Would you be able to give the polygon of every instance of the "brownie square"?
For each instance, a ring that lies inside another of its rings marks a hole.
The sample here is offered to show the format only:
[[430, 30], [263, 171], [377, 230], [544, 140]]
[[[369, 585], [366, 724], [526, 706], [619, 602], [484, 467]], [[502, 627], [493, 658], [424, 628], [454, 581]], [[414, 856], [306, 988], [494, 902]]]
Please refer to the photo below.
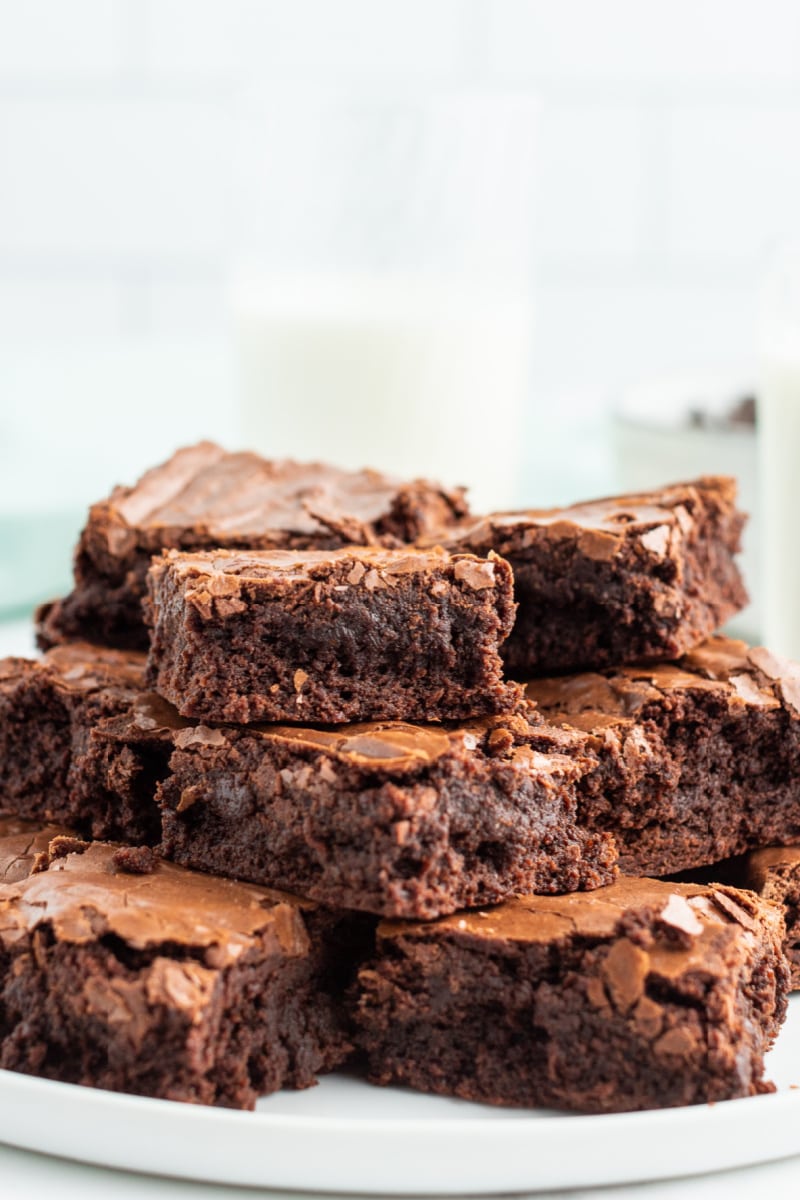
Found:
[[556, 897], [520, 897], [495, 909], [460, 913], [432, 923], [386, 922], [379, 926], [375, 959], [360, 972], [359, 1042], [367, 1057], [372, 1081], [501, 1105], [536, 1106], [590, 1112], [612, 1112], [709, 1102], [774, 1090], [763, 1078], [763, 1058], [785, 1015], [788, 972], [781, 950], [781, 913], [751, 894], [730, 889], [627, 879], [593, 893]]
[[[577, 780], [586, 766], [567, 734], [535, 725], [522, 712], [445, 726], [391, 722], [338, 726], [210, 726], [184, 718], [162, 697], [135, 687], [74, 693], [63, 685], [64, 648], [56, 648], [41, 665], [14, 660], [16, 698], [21, 702], [43, 684], [47, 696], [68, 699], [53, 761], [60, 762], [66, 790], [31, 772], [27, 786], [4, 800], [9, 811], [31, 818], [62, 822], [84, 835], [154, 845], [183, 865], [303, 894], [329, 906], [390, 915], [433, 916], [472, 903], [494, 902], [519, 890], [555, 891], [600, 886], [614, 877], [615, 850], [607, 834], [588, 833], [576, 822]], [[14, 704], [0, 721], [0, 744], [9, 748], [5, 768], [9, 781], [15, 777], [15, 755], [24, 763], [21, 739], [13, 733]], [[50, 727], [36, 728], [37, 709], [31, 704], [26, 737], [47, 747]], [[93, 678], [84, 645], [80, 670]]]
[[449, 555], [439, 548], [427, 551], [350, 548], [331, 551], [209, 551], [197, 553], [167, 552], [150, 567], [145, 614], [152, 627], [148, 672], [150, 685], [186, 716], [213, 721], [335, 723], [357, 720], [453, 720], [508, 711], [520, 702], [520, 687], [503, 681], [499, 646], [514, 624], [513, 579], [509, 565], [495, 556], [484, 560], [471, 555]]
[[18, 658], [0, 659], [0, 809], [24, 818], [67, 825], [95, 837], [158, 841], [160, 825], [152, 797], [156, 776], [166, 762], [151, 760], [145, 772], [142, 762], [118, 762], [112, 794], [105, 795], [92, 774], [90, 744], [93, 729], [102, 719], [129, 711], [133, 698], [142, 692], [145, 682], [145, 655], [131, 651], [121, 651], [79, 643], [72, 643], [51, 649], [41, 661]]
[[665, 875], [706, 864], [762, 846], [800, 842], [800, 666], [739, 641], [716, 636], [675, 663], [632, 666], [529, 682], [527, 691], [544, 718], [576, 739], [573, 744], [582, 756], [595, 759], [596, 770], [585, 773], [580, 783], [579, 820], [589, 828], [613, 833], [619, 852], [621, 869], [628, 874]]
[[152, 860], [125, 871], [126, 852], [98, 843], [80, 847], [73, 841], [41, 872], [0, 889], [0, 1066], [46, 1078], [160, 1098], [251, 1109], [258, 1096], [285, 1086], [304, 1087], [313, 1084], [318, 1071], [331, 1069], [345, 1058], [351, 1047], [330, 1001], [319, 994], [325, 954], [311, 942], [299, 904], [243, 884], [201, 876]]
[[710, 476], [643, 494], [617, 496], [560, 509], [494, 514], [467, 525], [444, 541], [449, 549], [485, 555], [492, 549], [512, 563], [518, 618], [502, 652], [509, 672], [515, 678], [653, 659], [675, 659], [713, 633], [748, 602], [735, 558], [745, 517], [735, 506], [735, 480]]
[[386, 915], [434, 916], [470, 904], [496, 901], [518, 890], [562, 891], [605, 884], [614, 877], [614, 846], [606, 834], [587, 835], [575, 821], [576, 781], [582, 764], [556, 747], [550, 752], [530, 749], [534, 735], [540, 748], [547, 740], [520, 714], [444, 727], [387, 722], [330, 728], [287, 726], [211, 727], [190, 723], [156, 695], [138, 697], [129, 716], [107, 720], [95, 731], [94, 750], [112, 775], [119, 756], [146, 757], [153, 747], [175, 746], [157, 793], [162, 809], [162, 853], [181, 864], [299, 893], [326, 905]]
[[40, 609], [38, 632], [42, 648], [71, 638], [146, 650], [147, 636], [141, 610], [150, 558], [164, 549], [246, 548], [329, 549], [350, 543], [396, 545], [434, 534], [468, 512], [462, 490], [449, 491], [422, 479], [404, 483], [371, 470], [349, 472], [324, 464], [265, 459], [251, 452], [231, 453], [212, 443], [204, 442], [177, 451], [168, 461], [146, 472], [133, 487], [116, 487], [108, 498], [92, 506], [76, 550], [74, 590], [68, 597]]

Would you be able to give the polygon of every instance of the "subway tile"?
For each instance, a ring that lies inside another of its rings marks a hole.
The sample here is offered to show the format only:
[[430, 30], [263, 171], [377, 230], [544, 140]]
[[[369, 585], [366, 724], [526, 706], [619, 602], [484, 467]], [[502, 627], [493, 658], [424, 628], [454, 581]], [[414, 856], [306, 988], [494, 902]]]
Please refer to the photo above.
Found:
[[687, 83], [704, 87], [721, 82], [739, 87], [753, 81], [797, 86], [797, 65], [800, 54], [800, 6], [789, 0], [677, 0], [643, 3], [639, 0], [558, 0], [510, 0], [493, 4], [486, 0], [489, 24], [487, 59], [492, 75], [528, 76], [583, 84], [600, 82], [676, 86]]
[[242, 0], [138, 0], [142, 7], [144, 58], [143, 66], [150, 75], [170, 81], [229, 82], [235, 78], [236, 47], [235, 32], [241, 26], [238, 17]]
[[0, 103], [0, 159], [5, 183], [0, 191], [0, 254], [31, 255], [59, 261], [97, 256], [121, 260], [159, 255], [175, 258], [215, 255], [229, 239], [228, 192], [230, 133], [225, 107], [215, 101], [112, 97], [104, 102], [68, 97], [57, 100], [5, 100]]
[[101, 337], [118, 333], [120, 329], [120, 286], [113, 277], [90, 278], [65, 274], [3, 272], [0, 268], [0, 341], [34, 341], [46, 338], [58, 339], [79, 336]]
[[539, 288], [537, 300], [537, 328], [534, 340], [534, 364], [538, 379], [556, 392], [568, 390], [612, 398], [633, 383], [665, 372], [702, 370], [750, 372], [755, 356], [755, 283], [744, 274], [736, 279], [722, 275], [720, 279], [666, 276], [624, 280], [610, 272], [560, 283], [552, 278]]
[[380, 78], [387, 73], [442, 75], [459, 69], [461, 48], [462, 0], [406, 0], [401, 4], [383, 4], [368, 0], [338, 0], [334, 3], [321, 3], [315, 0], [236, 0], [238, 20], [237, 51], [242, 68], [260, 75], [267, 71], [273, 73], [320, 72], [326, 76], [365, 74]]
[[209, 333], [222, 335], [227, 323], [226, 290], [225, 271], [215, 271], [175, 278], [155, 272], [148, 281], [145, 290], [145, 300], [148, 310], [149, 327], [154, 336], [178, 336]]
[[677, 106], [669, 117], [669, 250], [675, 255], [687, 258], [759, 264], [771, 242], [800, 229], [800, 170], [796, 153], [800, 142], [800, 101], [796, 106], [736, 105]]
[[113, 77], [121, 65], [124, 28], [123, 9], [126, 0], [0, 0], [0, 83], [16, 82], [53, 84], [62, 81], [91, 81]]
[[631, 259], [639, 252], [645, 220], [644, 161], [645, 115], [634, 107], [610, 104], [560, 103], [550, 102], [542, 106], [540, 148], [537, 174], [536, 239], [540, 256], [578, 258], [585, 260], [615, 256]]

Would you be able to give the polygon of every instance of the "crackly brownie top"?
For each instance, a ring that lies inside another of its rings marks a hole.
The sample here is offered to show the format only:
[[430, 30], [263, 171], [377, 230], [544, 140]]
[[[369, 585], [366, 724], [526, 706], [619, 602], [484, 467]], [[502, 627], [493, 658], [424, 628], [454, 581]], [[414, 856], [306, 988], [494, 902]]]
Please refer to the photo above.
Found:
[[548, 720], [561, 722], [588, 731], [612, 724], [635, 720], [641, 708], [674, 692], [684, 690], [705, 691], [725, 695], [731, 708], [785, 709], [793, 719], [800, 719], [800, 664], [779, 657], [764, 648], [752, 648], [742, 641], [717, 636], [711, 638], [673, 664], [668, 663], [610, 668], [606, 670], [530, 681], [526, 686], [526, 693]]
[[[623, 938], [632, 914], [639, 914], [639, 923], [664, 936], [648, 948], [628, 942], [615, 967], [619, 988], [651, 967], [661, 974], [674, 975], [693, 967], [710, 969], [708, 958], [709, 946], [720, 932], [733, 926], [752, 934], [762, 921], [776, 920], [771, 908], [751, 894], [718, 885], [683, 884], [622, 877], [615, 884], [594, 891], [555, 896], [535, 895], [521, 896], [491, 908], [461, 912], [431, 922], [383, 921], [378, 928], [380, 938], [454, 936], [469, 942], [563, 943], [576, 939], [592, 942]], [[634, 923], [629, 924], [635, 938]]]
[[420, 480], [404, 483], [373, 470], [347, 471], [322, 463], [300, 463], [289, 460], [267, 460], [252, 452], [229, 453], [213, 443], [205, 442], [178, 450], [168, 461], [146, 472], [133, 487], [118, 487], [93, 513], [94, 519], [105, 517], [109, 522], [108, 549], [112, 555], [125, 556], [136, 542], [137, 535], [169, 530], [170, 537], [179, 537], [182, 531], [201, 531], [206, 541], [262, 537], [274, 531], [304, 535], [318, 535], [332, 529], [364, 529], [388, 515], [401, 492], [420, 489], [438, 497], [453, 518], [467, 511], [462, 491], [447, 492], [435, 484]]
[[[22, 880], [0, 886], [0, 937], [12, 941], [23, 933], [47, 922], [58, 940], [79, 944], [90, 943], [111, 935], [120, 939], [129, 947], [143, 952], [169, 946], [171, 956], [177, 946], [201, 952], [207, 966], [220, 967], [233, 963], [257, 943], [265, 943], [289, 956], [303, 955], [308, 949], [307, 933], [296, 905], [279, 901], [258, 887], [197, 873], [154, 859], [143, 869], [125, 870], [126, 850], [103, 843], [79, 843], [72, 839], [55, 839], [47, 869]], [[179, 971], [174, 983], [179, 992], [182, 986]]]
[[304, 583], [335, 573], [343, 586], [362, 587], [367, 591], [394, 587], [401, 576], [426, 573], [437, 573], [451, 569], [454, 579], [477, 591], [493, 587], [496, 581], [498, 558], [493, 555], [489, 561], [470, 554], [449, 554], [439, 546], [424, 550], [349, 547], [335, 550], [290, 550], [272, 549], [247, 551], [221, 550], [190, 553], [168, 550], [151, 566], [150, 575], [156, 581], [166, 572], [186, 584], [194, 581], [205, 582], [212, 597], [239, 590], [239, 583], [273, 578]]
[[138, 690], [144, 687], [146, 656], [143, 652], [116, 650], [83, 642], [68, 642], [50, 649], [41, 660], [13, 657], [0, 660], [0, 690], [14, 688], [24, 680], [40, 674], [49, 676], [64, 691], [90, 693], [112, 686], [125, 690]]
[[[575, 778], [584, 766], [569, 739], [560, 737], [560, 731], [540, 726], [532, 710], [529, 717], [522, 712], [493, 716], [457, 723], [429, 724], [388, 721], [338, 725], [333, 727], [271, 724], [253, 724], [242, 729], [236, 726], [208, 726], [180, 716], [175, 708], [155, 693], [144, 693], [136, 697], [129, 716], [108, 722], [106, 728], [112, 736], [168, 737], [178, 749], [216, 749], [234, 743], [241, 737], [260, 739], [265, 743], [320, 753], [347, 766], [396, 772], [413, 771], [432, 764], [447, 755], [486, 756], [529, 767], [542, 777]], [[546, 743], [553, 749], [533, 751], [529, 744], [534, 739], [538, 747]], [[328, 767], [320, 766], [321, 775], [333, 779]]]
[[610, 560], [631, 547], [644, 551], [653, 559], [675, 558], [709, 506], [743, 520], [735, 510], [736, 484], [733, 478], [712, 476], [669, 486], [653, 492], [621, 495], [556, 509], [540, 509], [491, 514], [464, 524], [446, 542], [451, 548], [470, 549], [480, 553], [492, 548], [500, 554], [518, 554], [545, 541], [572, 542], [579, 554], [591, 559]]
[[56, 826], [49, 825], [43, 826], [39, 823], [11, 816], [5, 817], [0, 816], [0, 883], [13, 883], [30, 875], [44, 859], [50, 842], [57, 836], [63, 835], [66, 831]]

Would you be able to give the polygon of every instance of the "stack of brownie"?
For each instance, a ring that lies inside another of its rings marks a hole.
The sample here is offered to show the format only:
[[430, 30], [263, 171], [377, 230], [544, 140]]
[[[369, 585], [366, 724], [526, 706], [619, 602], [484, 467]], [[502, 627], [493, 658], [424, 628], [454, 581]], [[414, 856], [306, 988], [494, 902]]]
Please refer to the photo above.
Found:
[[786, 1012], [785, 912], [800, 891], [800, 852], [762, 850], [800, 840], [800, 804], [793, 783], [800, 752], [800, 670], [714, 632], [747, 600], [734, 560], [742, 523], [731, 481], [715, 479], [563, 509], [471, 518], [461, 492], [316, 464], [273, 462], [201, 442], [92, 507], [76, 553], [74, 592], [38, 613], [42, 659], [0, 661], [0, 1058], [0, 1066], [52, 1078], [171, 1099], [245, 1107], [276, 1087], [307, 1085], [345, 1061], [374, 1080], [496, 1103], [606, 1112], [721, 1099], [767, 1091], [762, 1059]]

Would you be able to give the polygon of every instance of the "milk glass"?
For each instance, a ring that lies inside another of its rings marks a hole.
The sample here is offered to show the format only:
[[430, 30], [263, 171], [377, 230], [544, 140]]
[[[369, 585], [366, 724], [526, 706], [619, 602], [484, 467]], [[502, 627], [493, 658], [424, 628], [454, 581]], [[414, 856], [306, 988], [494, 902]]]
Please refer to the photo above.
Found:
[[521, 429], [529, 399], [533, 320], [530, 273], [534, 191], [535, 105], [528, 97], [447, 91], [381, 94], [352, 90], [250, 94], [239, 155], [240, 241], [231, 292], [238, 352], [242, 440], [266, 455], [329, 460], [354, 468], [369, 464], [406, 477], [427, 473], [451, 484], [469, 484], [475, 507], [503, 507], [520, 501]]

